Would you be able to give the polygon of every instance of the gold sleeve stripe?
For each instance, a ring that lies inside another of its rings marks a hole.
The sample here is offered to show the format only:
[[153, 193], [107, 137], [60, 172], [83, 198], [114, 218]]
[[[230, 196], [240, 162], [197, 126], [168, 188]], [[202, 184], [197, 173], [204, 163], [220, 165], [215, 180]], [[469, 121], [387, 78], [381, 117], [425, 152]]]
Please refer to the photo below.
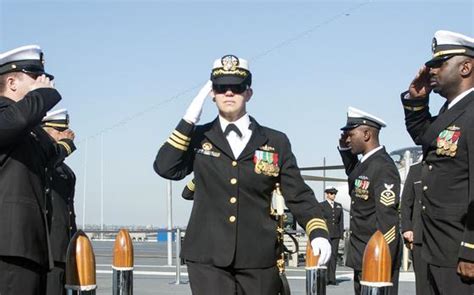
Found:
[[326, 222], [322, 219], [316, 218], [315, 218], [311, 219], [311, 220], [307, 222], [306, 227], [307, 228], [313, 225], [314, 224], [319, 224], [326, 225]]
[[419, 111], [424, 109], [425, 107], [426, 109], [426, 105], [424, 106], [413, 107], [404, 105], [404, 108], [411, 111]]
[[62, 145], [66, 150], [66, 151], [69, 156], [72, 152], [72, 149], [71, 148], [67, 143], [62, 141], [58, 141], [58, 144]]
[[474, 250], [474, 244], [465, 242], [461, 242], [461, 246], [463, 246], [467, 248], [472, 249]]
[[306, 232], [308, 236], [309, 236], [312, 231], [318, 229], [322, 229], [326, 231], [328, 231], [328, 229], [326, 223], [323, 219], [315, 218], [313, 219], [311, 219], [306, 225]]
[[187, 186], [189, 190], [194, 192], [195, 190], [195, 182], [194, 184], [193, 180], [192, 180], [188, 182]]
[[388, 231], [386, 231], [388, 232], [384, 234], [384, 237], [387, 243], [388, 244], [389, 244], [394, 241], [396, 236], [395, 233], [395, 226], [394, 226]]
[[306, 233], [309, 236], [310, 235], [312, 231], [319, 229], [321, 229], [327, 232], [328, 232], [328, 230], [326, 226], [318, 225], [314, 225], [314, 226], [307, 228]]
[[45, 124], [44, 122], [44, 126], [51, 127], [57, 127], [68, 128], [68, 124], [54, 123], [50, 122], [46, 122]]
[[185, 141], [190, 141], [191, 139], [191, 138], [187, 136], [176, 130], [175, 131], [174, 129], [173, 134], [176, 136]]
[[466, 49], [452, 49], [450, 50], [446, 50], [437, 52], [432, 56], [434, 57], [443, 56], [441, 55], [456, 54], [461, 54], [466, 52]]
[[170, 137], [170, 139], [177, 143], [178, 143], [185, 146], [189, 146], [190, 142], [188, 141], [183, 140], [173, 134]]
[[168, 139], [167, 142], [174, 147], [178, 149], [183, 151], [187, 151], [188, 147], [175, 142], [170, 139]]

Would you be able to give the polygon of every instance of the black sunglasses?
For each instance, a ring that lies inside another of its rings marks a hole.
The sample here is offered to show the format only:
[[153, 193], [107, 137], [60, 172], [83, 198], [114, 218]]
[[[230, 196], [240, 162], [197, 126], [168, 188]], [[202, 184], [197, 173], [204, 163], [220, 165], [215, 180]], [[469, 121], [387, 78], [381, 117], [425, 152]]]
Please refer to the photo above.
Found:
[[241, 94], [247, 90], [248, 89], [248, 85], [244, 84], [239, 84], [235, 85], [213, 85], [213, 91], [217, 94], [221, 94], [225, 93], [230, 90], [232, 93], [237, 94]]

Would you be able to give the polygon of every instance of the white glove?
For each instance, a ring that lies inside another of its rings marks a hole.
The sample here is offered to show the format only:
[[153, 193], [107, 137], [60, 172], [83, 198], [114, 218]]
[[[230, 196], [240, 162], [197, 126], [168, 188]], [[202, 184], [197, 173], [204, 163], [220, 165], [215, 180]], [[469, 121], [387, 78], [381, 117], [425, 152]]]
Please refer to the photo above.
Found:
[[326, 264], [326, 262], [330, 259], [331, 255], [331, 246], [327, 238], [318, 237], [314, 238], [311, 242], [312, 249], [315, 256], [319, 256], [318, 266]]
[[204, 103], [206, 98], [209, 94], [212, 89], [212, 82], [209, 80], [201, 89], [197, 95], [193, 100], [187, 109], [183, 119], [189, 122], [190, 123], [197, 124], [199, 121], [203, 106]]

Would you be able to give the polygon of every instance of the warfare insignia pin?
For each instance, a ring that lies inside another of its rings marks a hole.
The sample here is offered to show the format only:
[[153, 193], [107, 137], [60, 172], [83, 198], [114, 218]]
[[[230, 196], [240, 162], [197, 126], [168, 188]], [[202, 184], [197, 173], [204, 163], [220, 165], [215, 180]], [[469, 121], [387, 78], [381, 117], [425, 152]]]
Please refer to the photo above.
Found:
[[275, 148], [267, 145], [263, 145], [265, 146], [262, 146], [258, 149], [265, 151], [271, 151], [269, 152], [275, 151]]
[[274, 153], [266, 151], [256, 150], [253, 159], [255, 166], [254, 171], [258, 174], [263, 174], [269, 176], [278, 177], [280, 169], [278, 165], [278, 153]]
[[455, 125], [452, 125], [448, 127], [445, 129], [452, 131], [456, 131], [460, 130], [460, 127], [459, 127]]
[[202, 144], [202, 149], [207, 150], [205, 151], [210, 151], [212, 148], [212, 144], [208, 142], [206, 142]]
[[222, 56], [221, 63], [222, 65], [224, 70], [229, 71], [235, 71], [237, 67], [239, 64], [239, 60], [236, 56], [232, 55], [227, 55], [223, 57]]

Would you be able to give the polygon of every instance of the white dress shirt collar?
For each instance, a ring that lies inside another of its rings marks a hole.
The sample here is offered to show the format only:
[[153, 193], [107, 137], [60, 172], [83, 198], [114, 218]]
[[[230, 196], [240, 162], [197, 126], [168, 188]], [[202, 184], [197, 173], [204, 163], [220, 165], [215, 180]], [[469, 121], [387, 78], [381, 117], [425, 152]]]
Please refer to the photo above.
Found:
[[379, 147], [373, 149], [369, 152], [364, 155], [360, 160], [361, 164], [362, 163], [375, 153], [380, 150], [384, 147], [382, 144], [381, 146], [377, 146]]
[[235, 132], [231, 132], [227, 134], [226, 138], [232, 150], [235, 159], [239, 159], [238, 158], [248, 143], [250, 139], [253, 131], [249, 129], [251, 121], [249, 116], [246, 112], [246, 114], [234, 122], [230, 122], [225, 119], [219, 115], [219, 119], [221, 126], [223, 132], [225, 132], [226, 127], [231, 123], [235, 125], [239, 129], [243, 136], [238, 136]]
[[448, 109], [452, 108], [453, 106], [466, 96], [471, 92], [474, 91], [474, 87], [465, 91], [460, 94], [448, 104]]
[[247, 113], [244, 115], [236, 121], [234, 122], [230, 122], [224, 118], [220, 115], [219, 114], [219, 119], [222, 130], [224, 132], [228, 124], [232, 123], [242, 132], [243, 136], [244, 136], [247, 130], [249, 130], [250, 123], [250, 118], [248, 114]]

